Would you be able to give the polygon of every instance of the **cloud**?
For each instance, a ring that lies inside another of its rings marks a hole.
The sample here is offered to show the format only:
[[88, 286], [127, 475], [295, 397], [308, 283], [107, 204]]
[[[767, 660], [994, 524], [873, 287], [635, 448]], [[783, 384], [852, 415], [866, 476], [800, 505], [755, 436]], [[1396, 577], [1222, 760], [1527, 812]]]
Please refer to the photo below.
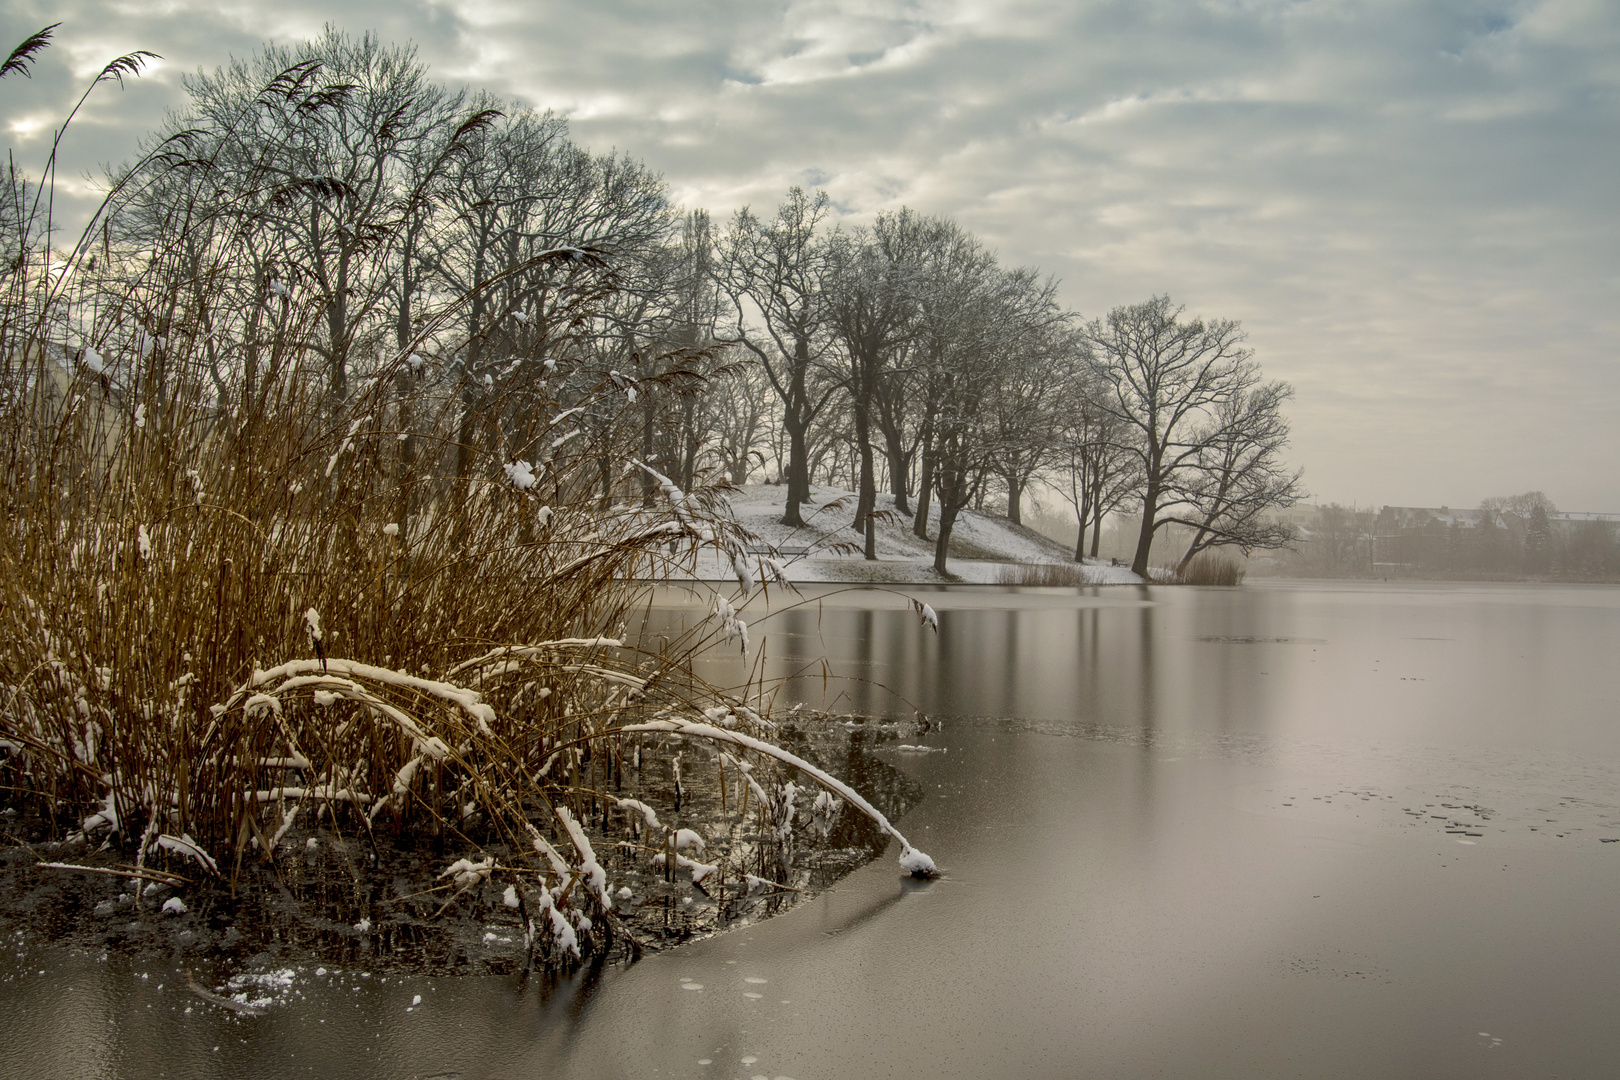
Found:
[[[576, 139], [601, 150], [616, 147], [662, 170], [679, 200], [724, 214], [745, 203], [769, 206], [794, 182], [823, 185], [851, 223], [900, 204], [956, 217], [1015, 263], [1033, 263], [1063, 278], [1066, 302], [1089, 315], [1163, 291], [1200, 313], [1242, 319], [1267, 373], [1295, 382], [1295, 454], [1321, 497], [1463, 505], [1509, 489], [1543, 487], [1563, 506], [1620, 510], [1620, 363], [1620, 226], [1611, 192], [1620, 168], [1620, 11], [1600, 0], [1491, 0], [1476, 4], [1348, 0], [1039, 4], [817, 0], [667, 4], [639, 0], [552, 6], [448, 0], [412, 4], [132, 5], [73, 0], [8, 6], [0, 26], [14, 40], [58, 18], [62, 45], [32, 85], [7, 79], [0, 107], [13, 130], [61, 109], [99, 59], [138, 47], [164, 53], [165, 67], [121, 92], [99, 87], [71, 152], [75, 172], [124, 156], [179, 98], [179, 74], [318, 29], [323, 22], [413, 41], [437, 74], [567, 113]], [[42, 139], [19, 131], [12, 139], [26, 159]]]

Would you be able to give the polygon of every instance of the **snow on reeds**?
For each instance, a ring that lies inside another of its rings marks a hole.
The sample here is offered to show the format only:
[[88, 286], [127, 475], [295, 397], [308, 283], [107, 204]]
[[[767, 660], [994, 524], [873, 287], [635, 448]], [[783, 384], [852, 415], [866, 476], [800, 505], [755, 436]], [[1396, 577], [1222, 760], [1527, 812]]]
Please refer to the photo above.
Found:
[[[540, 253], [520, 268], [558, 299], [521, 334], [469, 339], [462, 317], [480, 294], [440, 299], [400, 340], [389, 326], [334, 345], [330, 305], [314, 288], [288, 288], [253, 247], [251, 206], [181, 205], [129, 232], [109, 227], [136, 184], [171, 181], [155, 158], [117, 193], [91, 228], [111, 239], [56, 253], [30, 231], [0, 288], [0, 501], [0, 787], [53, 837], [104, 845], [137, 877], [238, 880], [244, 863], [270, 860], [300, 823], [405, 845], [427, 835], [465, 852], [444, 874], [462, 892], [497, 878], [524, 907], [532, 943], [575, 957], [613, 935], [613, 900], [587, 830], [629, 829], [623, 809], [652, 822], [652, 809], [616, 801], [628, 754], [655, 753], [681, 735], [726, 745], [727, 760], [771, 760], [806, 776], [871, 817], [900, 842], [905, 870], [929, 876], [934, 865], [850, 787], [768, 742], [769, 719], [693, 676], [694, 652], [717, 642], [749, 650], [748, 628], [729, 601], [717, 597], [719, 619], [655, 652], [620, 639], [646, 581], [691, 568], [703, 548], [732, 558], [743, 594], [753, 590], [746, 536], [715, 491], [684, 492], [646, 463], [640, 399], [676, 400], [691, 380], [631, 379], [599, 359], [599, 318], [619, 294], [610, 258], [570, 247]], [[472, 350], [500, 353], [499, 381], [464, 362]], [[347, 349], [345, 378], [333, 379], [333, 349]], [[384, 274], [387, 236], [370, 249]], [[673, 833], [647, 856], [681, 847]], [[677, 856], [695, 875], [714, 867]]]

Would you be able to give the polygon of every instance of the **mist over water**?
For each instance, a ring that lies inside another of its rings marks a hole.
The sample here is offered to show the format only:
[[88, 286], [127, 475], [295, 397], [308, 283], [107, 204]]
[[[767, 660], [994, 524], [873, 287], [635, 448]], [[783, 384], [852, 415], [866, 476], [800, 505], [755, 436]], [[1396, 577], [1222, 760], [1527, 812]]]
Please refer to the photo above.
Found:
[[[817, 605], [745, 612], [767, 676], [792, 676], [777, 702], [900, 720], [902, 734], [875, 749], [929, 792], [898, 826], [945, 871], [931, 884], [903, 880], [889, 853], [787, 915], [613, 970], [561, 979], [374, 979], [359, 971], [297, 972], [264, 1017], [229, 1016], [185, 992], [179, 971], [9, 940], [0, 967], [0, 1073], [73, 1075], [751, 1077], [962, 1076], [1603, 1076], [1617, 1057], [1620, 861], [1620, 721], [1620, 588], [1266, 583], [1235, 589], [942, 589], [922, 597], [940, 612], [936, 637], [897, 594], [827, 589]], [[660, 596], [645, 633], [672, 632], [703, 617], [673, 592]], [[719, 653], [699, 673], [720, 684], [744, 679], [743, 658]], [[845, 680], [822, 681], [821, 657]], [[913, 735], [915, 708], [933, 724]]]

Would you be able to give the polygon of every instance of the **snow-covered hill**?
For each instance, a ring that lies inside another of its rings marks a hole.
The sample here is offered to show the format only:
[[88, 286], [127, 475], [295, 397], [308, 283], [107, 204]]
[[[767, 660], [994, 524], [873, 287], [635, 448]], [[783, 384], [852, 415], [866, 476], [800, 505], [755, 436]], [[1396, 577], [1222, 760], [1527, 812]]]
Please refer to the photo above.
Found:
[[[792, 581], [935, 583], [945, 580], [972, 583], [997, 583], [1014, 564], [1056, 564], [1072, 568], [1072, 550], [1028, 528], [1011, 524], [1005, 518], [963, 511], [954, 527], [948, 568], [951, 576], [944, 580], [933, 570], [934, 544], [912, 534], [912, 517], [895, 513], [893, 497], [880, 494], [876, 536], [877, 562], [866, 561], [861, 554], [862, 535], [850, 528], [856, 502], [854, 493], [824, 486], [813, 487], [813, 503], [802, 508], [807, 525], [796, 529], [781, 524], [786, 488], [778, 485], [750, 485], [732, 492], [729, 498], [738, 520], [766, 545], [780, 553], [777, 558]], [[1084, 569], [1088, 584], [1135, 584], [1141, 581], [1126, 568], [1088, 559]], [[699, 572], [717, 580], [731, 576], [730, 567], [717, 556], [704, 561]], [[937, 536], [938, 504], [931, 507], [930, 536]]]

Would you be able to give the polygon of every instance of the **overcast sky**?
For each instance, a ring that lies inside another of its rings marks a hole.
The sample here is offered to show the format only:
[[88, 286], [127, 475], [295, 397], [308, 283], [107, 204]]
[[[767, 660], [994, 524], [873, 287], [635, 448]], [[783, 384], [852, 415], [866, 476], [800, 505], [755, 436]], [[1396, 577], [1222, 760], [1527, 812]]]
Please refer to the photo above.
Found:
[[71, 100], [110, 57], [142, 47], [165, 58], [127, 88], [100, 87], [67, 139], [65, 179], [80, 187], [97, 162], [118, 160], [183, 97], [180, 75], [334, 26], [414, 44], [440, 80], [493, 90], [568, 115], [576, 142], [639, 157], [664, 174], [678, 203], [724, 216], [744, 203], [769, 211], [790, 184], [823, 187], [851, 222], [903, 205], [956, 218], [1015, 264], [1033, 264], [1060, 278], [1066, 304], [1088, 317], [1164, 292], [1195, 314], [1239, 319], [1267, 374], [1294, 383], [1294, 456], [1319, 501], [1470, 506], [1487, 496], [1543, 488], [1562, 509], [1620, 511], [1620, 5], [1611, 0], [1452, 3], [1231, 0], [1099, 3], [669, 0], [534, 3], [523, 0], [315, 3], [304, 0], [8, 0], [0, 14], [5, 48], [53, 20], [64, 23], [33, 79], [0, 83], [0, 114], [18, 159], [35, 162]]

